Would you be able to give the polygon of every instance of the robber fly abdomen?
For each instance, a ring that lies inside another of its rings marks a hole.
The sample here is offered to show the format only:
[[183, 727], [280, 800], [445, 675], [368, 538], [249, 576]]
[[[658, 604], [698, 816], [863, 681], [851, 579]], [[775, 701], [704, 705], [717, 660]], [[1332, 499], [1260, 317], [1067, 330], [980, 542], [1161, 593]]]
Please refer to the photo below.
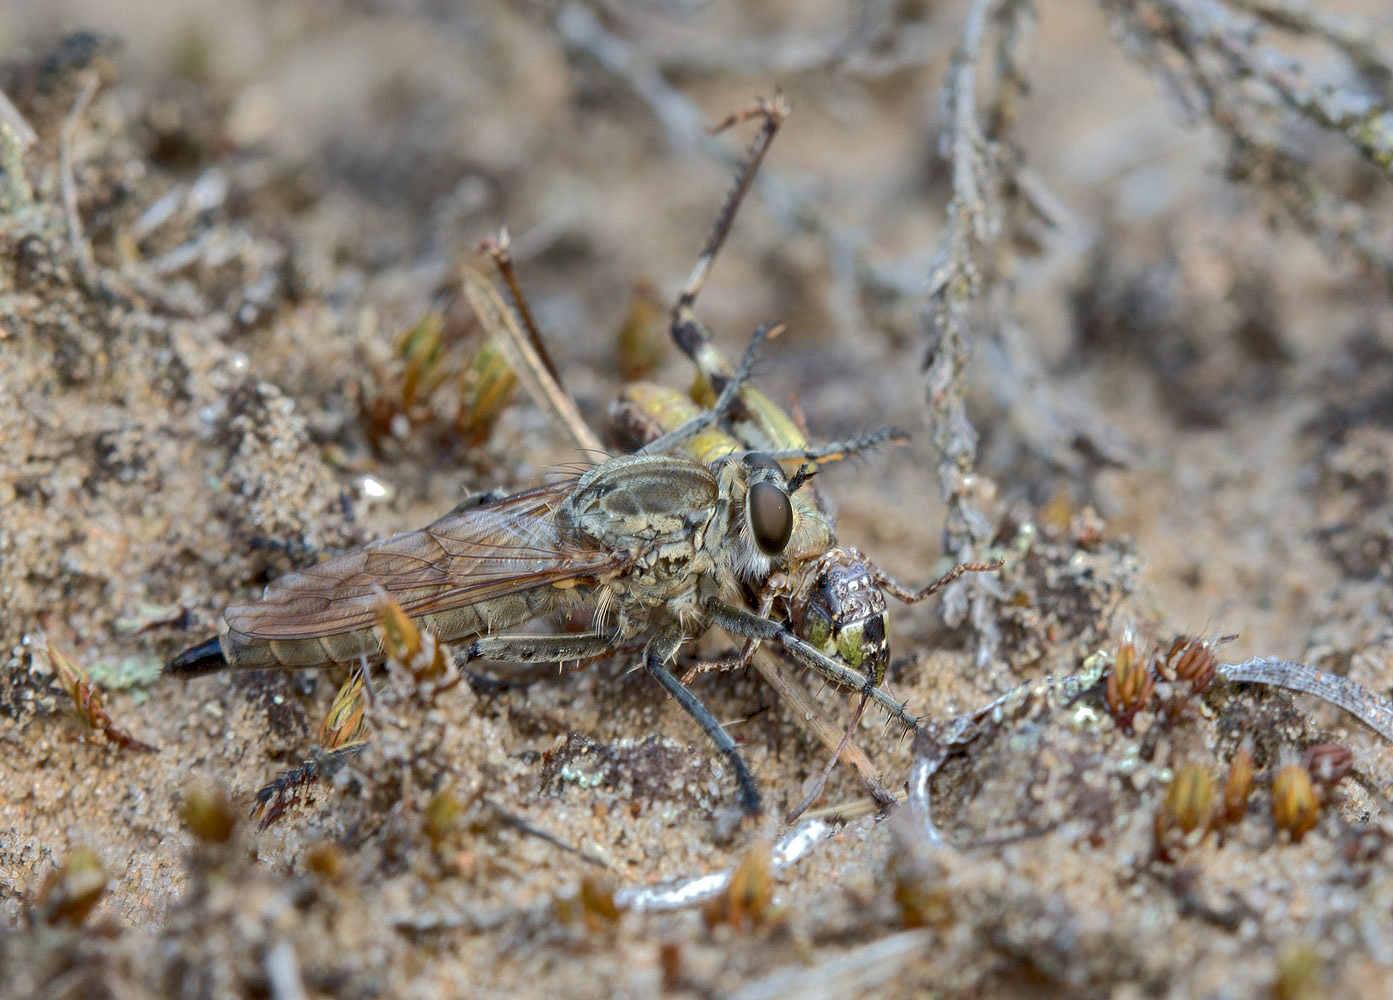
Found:
[[607, 572], [616, 557], [593, 547], [565, 546], [550, 514], [566, 497], [566, 483], [531, 490], [448, 515], [424, 529], [391, 536], [273, 581], [259, 602], [228, 607], [224, 616], [228, 629], [219, 639], [188, 651], [170, 663], [169, 671], [187, 676], [230, 667], [252, 669], [270, 666], [311, 668], [382, 659], [380, 640], [375, 629], [376, 609], [386, 595], [398, 602], [409, 616], [447, 642], [513, 626], [588, 597], [584, 574]]

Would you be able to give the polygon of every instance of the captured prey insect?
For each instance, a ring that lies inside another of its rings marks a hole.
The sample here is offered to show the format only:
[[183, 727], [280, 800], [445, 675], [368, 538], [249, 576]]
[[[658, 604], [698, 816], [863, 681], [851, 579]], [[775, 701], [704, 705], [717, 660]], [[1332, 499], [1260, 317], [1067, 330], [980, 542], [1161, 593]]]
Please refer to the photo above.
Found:
[[[916, 729], [919, 721], [863, 674], [825, 655], [779, 622], [762, 617], [741, 605], [743, 587], [766, 578], [779, 563], [793, 531], [792, 501], [805, 477], [786, 477], [779, 461], [818, 461], [826, 450], [734, 452], [708, 464], [678, 451], [685, 440], [709, 427], [732, 402], [768, 329], [761, 328], [716, 405], [638, 454], [613, 458], [566, 482], [541, 486], [502, 498], [485, 497], [418, 531], [394, 535], [283, 577], [268, 586], [261, 601], [227, 608], [225, 634], [176, 656], [165, 669], [188, 677], [226, 668], [311, 667], [382, 661], [382, 642], [374, 623], [385, 594], [441, 641], [458, 644], [460, 663], [481, 659], [523, 662], [570, 662], [605, 655], [643, 640], [642, 665], [702, 727], [735, 769], [744, 810], [753, 816], [762, 810], [756, 784], [730, 735], [669, 669], [681, 647], [714, 624], [746, 639], [772, 641], [834, 683], [872, 698], [905, 726]], [[586, 633], [553, 635], [498, 633], [578, 604], [591, 607], [595, 626]], [[851, 447], [870, 447], [884, 435], [872, 435]]]
[[[998, 570], [1001, 563], [962, 563], [920, 590], [899, 583], [854, 548], [838, 545], [833, 518], [820, 501], [801, 493], [794, 496], [795, 532], [784, 553], [784, 567], [768, 579], [758, 595], [760, 615], [780, 614], [800, 636], [828, 654], [862, 670], [875, 685], [883, 683], [890, 656], [886, 593], [909, 605], [926, 599], [963, 573]], [[671, 312], [670, 336], [698, 370], [691, 400], [669, 388], [649, 383], [627, 385], [612, 411], [620, 432], [632, 444], [645, 445], [691, 420], [729, 383], [736, 372], [718, 350], [708, 329], [695, 316], [694, 305], [761, 161], [791, 109], [778, 93], [728, 117], [717, 130], [748, 118], [762, 118], [763, 125], [737, 173], [736, 180], [715, 225]], [[721, 423], [686, 441], [685, 450], [708, 463], [725, 454], [746, 450], [800, 453], [810, 445], [800, 424], [756, 387], [744, 384]], [[828, 458], [842, 458], [835, 444], [827, 450]], [[739, 662], [747, 662], [752, 648], [748, 645]]]
[[[899, 584], [854, 549], [838, 546], [830, 513], [805, 492], [791, 493], [794, 528], [777, 566], [763, 579], [744, 580], [745, 597], [761, 618], [787, 621], [796, 636], [860, 672], [879, 697], [889, 659], [886, 591], [910, 604], [925, 599], [962, 573], [1000, 568], [998, 563], [967, 563], [957, 567], [917, 592]], [[694, 305], [754, 176], [789, 108], [777, 93], [727, 117], [713, 132], [752, 118], [762, 121], [761, 131], [737, 170], [735, 184], [671, 311], [670, 334], [698, 368], [698, 385], [693, 393], [703, 405], [710, 404], [717, 389], [727, 390], [734, 373], [695, 314]], [[536, 328], [512, 267], [506, 231], [484, 243], [517, 305], [516, 314], [489, 301], [497, 296], [466, 272], [466, 292], [500, 342], [515, 344], [514, 368], [527, 383], [526, 371], [533, 371], [529, 392], [585, 448], [595, 439], [578, 415], [561, 413], [566, 396], [548, 375], [557, 369], [544, 356], [544, 339]], [[720, 420], [687, 437], [682, 450], [708, 464], [750, 450], [805, 456], [809, 441], [798, 423], [754, 387], [743, 384]], [[614, 410], [620, 436], [629, 446], [652, 450], [697, 416], [701, 408], [685, 395], [658, 385], [640, 383], [627, 387]], [[824, 719], [804, 689], [750, 639], [736, 661], [713, 666], [742, 666], [751, 662], [796, 708], [798, 718], [864, 779], [882, 805], [891, 802], [865, 755]], [[858, 449], [858, 441], [821, 448], [822, 461], [844, 457]], [[785, 472], [800, 478], [809, 474], [802, 456], [788, 462]], [[903, 439], [896, 431], [880, 440]]]

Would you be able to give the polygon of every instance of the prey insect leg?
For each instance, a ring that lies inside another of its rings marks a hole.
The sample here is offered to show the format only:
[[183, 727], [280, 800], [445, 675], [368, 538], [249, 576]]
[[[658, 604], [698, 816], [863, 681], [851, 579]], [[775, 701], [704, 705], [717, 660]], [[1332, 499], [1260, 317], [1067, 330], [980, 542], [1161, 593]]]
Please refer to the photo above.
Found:
[[674, 659], [684, 639], [679, 630], [668, 628], [661, 631], [651, 639], [644, 652], [644, 667], [698, 724], [731, 764], [740, 787], [743, 808], [747, 815], [758, 816], [762, 811], [759, 795], [753, 778], [735, 743], [723, 727], [693, 693], [667, 668], [666, 663]]
[[883, 427], [851, 439], [821, 445], [770, 450], [765, 453], [777, 461], [801, 460], [808, 463], [819, 464], [835, 462], [872, 449], [886, 443], [902, 444], [909, 440], [907, 433], [895, 427]]
[[719, 395], [711, 408], [693, 417], [677, 429], [654, 440], [637, 450], [634, 454], [661, 454], [677, 450], [683, 443], [719, 421], [733, 404], [741, 387], [749, 378], [760, 348], [765, 340], [778, 335], [782, 330], [782, 325], [765, 323], [756, 328], [736, 373]]
[[[777, 91], [772, 99], [759, 99], [749, 107], [729, 116], [710, 131], [718, 132], [752, 117], [763, 117], [764, 123], [737, 174], [735, 183], [720, 212], [712, 231], [673, 308], [671, 317], [672, 337], [690, 354], [703, 343], [710, 344], [710, 335], [701, 325], [693, 313], [693, 305], [707, 278], [715, 259], [727, 236], [739, 207], [775, 134], [789, 114], [790, 107]], [[685, 345], [689, 343], [693, 345], [690, 351]]]
[[553, 381], [560, 387], [562, 382], [559, 372], [548, 353], [516, 274], [510, 251], [511, 242], [508, 230], [503, 227], [496, 237], [487, 238], [481, 241], [478, 248], [489, 255], [510, 293], [514, 307], [520, 318], [533, 347]]
[[254, 793], [251, 815], [259, 820], [258, 829], [263, 831], [275, 823], [301, 796], [303, 789], [333, 773], [351, 759], [361, 754], [367, 744], [360, 742], [331, 751], [316, 751], [314, 756], [304, 760], [298, 765], [281, 772], [270, 782]]
[[1000, 570], [1005, 563], [1001, 560], [989, 563], [985, 562], [962, 563], [954, 566], [946, 573], [923, 588], [915, 590], [897, 581], [886, 573], [878, 566], [873, 566], [876, 581], [884, 590], [905, 604], [913, 604], [921, 601], [932, 595], [962, 574], [968, 572], [987, 572]]
[[832, 771], [842, 752], [851, 739], [868, 703], [868, 697], [863, 694], [842, 738], [836, 750], [803, 800], [785, 817], [785, 824], [790, 825], [796, 822], [811, 805], [822, 795]]

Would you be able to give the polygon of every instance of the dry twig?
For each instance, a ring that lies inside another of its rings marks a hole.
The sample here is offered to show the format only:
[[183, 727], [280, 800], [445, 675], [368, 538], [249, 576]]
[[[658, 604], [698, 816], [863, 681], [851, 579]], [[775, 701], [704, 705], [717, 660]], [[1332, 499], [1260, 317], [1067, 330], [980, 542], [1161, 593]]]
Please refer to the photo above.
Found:
[[[940, 148], [951, 164], [952, 188], [945, 234], [930, 272], [924, 320], [930, 339], [927, 363], [927, 395], [934, 442], [941, 456], [938, 467], [941, 493], [948, 509], [944, 532], [945, 549], [954, 562], [970, 562], [992, 536], [992, 523], [980, 506], [980, 483], [975, 468], [977, 435], [965, 411], [965, 373], [972, 350], [973, 307], [985, 298], [988, 314], [1003, 318], [1009, 307], [1009, 289], [1002, 277], [1000, 255], [1010, 201], [1007, 192], [1017, 157], [1002, 138], [1025, 83], [1021, 67], [1033, 23], [1029, 5], [1018, 0], [977, 0], [970, 7], [943, 96], [945, 121]], [[979, 637], [978, 660], [985, 661], [1000, 643], [989, 577], [974, 577], [958, 582], [943, 595], [944, 616], [951, 621], [969, 617]], [[993, 89], [985, 102], [978, 100], [978, 75], [993, 19], [999, 33]]]
[[89, 288], [94, 285], [95, 271], [91, 250], [87, 242], [78, 209], [76, 184], [73, 173], [72, 146], [81, 118], [96, 92], [100, 81], [96, 73], [88, 73], [82, 88], [60, 130], [58, 144], [58, 165], [62, 198], [70, 241], [80, 280]]
[[1363, 73], [1387, 78], [1393, 71], [1393, 49], [1386, 36], [1349, 20], [1320, 13], [1298, 3], [1247, 2], [1252, 14], [1237, 12], [1222, 3], [1176, 0], [1129, 3], [1105, 0], [1102, 5], [1127, 51], [1162, 83], [1192, 115], [1204, 116], [1230, 143], [1230, 174], [1278, 202], [1300, 225], [1328, 247], [1343, 247], [1393, 282], [1393, 256], [1377, 222], [1363, 206], [1345, 200], [1313, 167], [1310, 143], [1313, 128], [1342, 137], [1349, 147], [1386, 177], [1393, 177], [1393, 106], [1356, 84], [1315, 87], [1306, 82], [1304, 65], [1265, 43], [1264, 24], [1326, 43]]

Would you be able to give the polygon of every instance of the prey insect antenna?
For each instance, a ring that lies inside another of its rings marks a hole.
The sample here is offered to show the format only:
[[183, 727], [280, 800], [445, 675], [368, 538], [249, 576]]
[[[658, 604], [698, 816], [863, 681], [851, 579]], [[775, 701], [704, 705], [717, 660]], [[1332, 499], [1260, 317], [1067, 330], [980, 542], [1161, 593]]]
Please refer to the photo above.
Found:
[[863, 715], [868, 702], [868, 696], [863, 693], [853, 716], [836, 749], [828, 761], [814, 785], [799, 805], [786, 816], [785, 823], [791, 825], [798, 820], [817, 799], [822, 795], [832, 771], [846, 746], [850, 743], [853, 734]]
[[992, 572], [1000, 570], [1004, 565], [1004, 560], [999, 559], [993, 562], [971, 562], [957, 564], [940, 577], [921, 589], [916, 590], [908, 587], [893, 578], [878, 566], [873, 566], [876, 583], [897, 599], [906, 604], [915, 604], [931, 596], [963, 574], [969, 572]]

